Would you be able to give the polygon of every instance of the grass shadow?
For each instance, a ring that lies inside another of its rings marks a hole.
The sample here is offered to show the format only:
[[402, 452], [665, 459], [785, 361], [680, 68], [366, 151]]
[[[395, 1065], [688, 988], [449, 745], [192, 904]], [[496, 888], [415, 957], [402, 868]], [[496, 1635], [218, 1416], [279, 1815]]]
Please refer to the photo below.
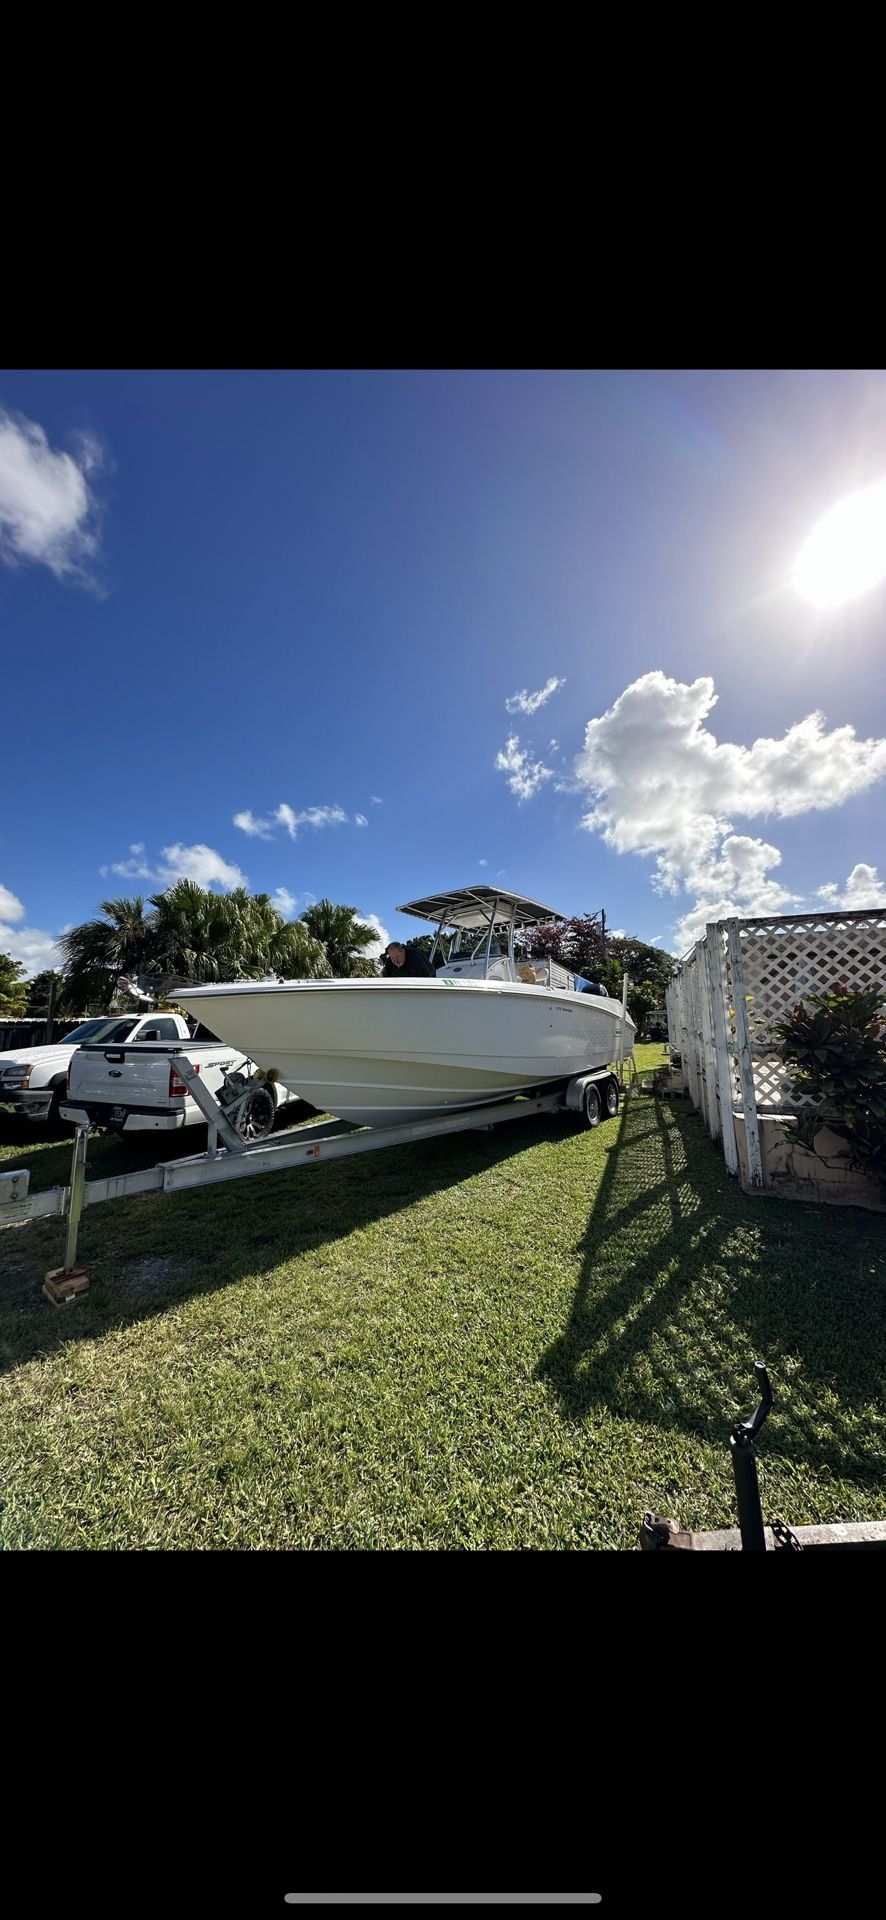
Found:
[[720, 1148], [707, 1137], [699, 1117], [685, 1106], [634, 1097], [623, 1106], [618, 1144], [611, 1152], [580, 1249], [581, 1273], [568, 1324], [537, 1367], [569, 1421], [584, 1422], [601, 1403], [625, 1417], [683, 1430], [723, 1445], [734, 1418], [755, 1404], [753, 1360], [763, 1357], [770, 1369], [777, 1404], [766, 1429], [766, 1448], [857, 1478], [883, 1477], [886, 1466], [886, 1431], [882, 1418], [884, 1352], [886, 1332], [886, 1222], [879, 1216], [745, 1195], [727, 1173]]

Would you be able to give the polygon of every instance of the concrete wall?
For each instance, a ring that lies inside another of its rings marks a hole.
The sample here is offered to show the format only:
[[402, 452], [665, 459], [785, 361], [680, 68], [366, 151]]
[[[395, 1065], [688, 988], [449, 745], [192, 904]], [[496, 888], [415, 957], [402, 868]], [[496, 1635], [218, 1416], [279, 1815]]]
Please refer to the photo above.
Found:
[[[886, 1201], [878, 1181], [847, 1167], [844, 1154], [847, 1142], [824, 1126], [816, 1137], [817, 1154], [785, 1134], [785, 1122], [791, 1127], [796, 1125], [795, 1115], [758, 1115], [765, 1192], [783, 1197], [844, 1206], [855, 1206], [886, 1213]], [[734, 1118], [740, 1182], [745, 1191], [754, 1192], [749, 1179], [744, 1115], [735, 1111]]]

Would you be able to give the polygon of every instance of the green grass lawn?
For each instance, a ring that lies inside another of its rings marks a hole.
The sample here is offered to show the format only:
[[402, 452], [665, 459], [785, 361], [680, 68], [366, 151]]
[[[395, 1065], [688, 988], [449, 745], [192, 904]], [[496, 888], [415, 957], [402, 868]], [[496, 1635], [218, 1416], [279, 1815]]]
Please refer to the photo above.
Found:
[[[39, 1221], [0, 1232], [1, 1542], [8, 1548], [630, 1548], [647, 1506], [699, 1529], [736, 1524], [727, 1436], [733, 1417], [755, 1404], [754, 1358], [768, 1361], [777, 1402], [758, 1450], [765, 1514], [795, 1523], [886, 1515], [886, 1422], [882, 1376], [886, 1314], [886, 1217], [743, 1196], [689, 1105], [633, 1095], [617, 1120], [588, 1133], [561, 1119], [540, 1119], [170, 1198], [151, 1195], [86, 1211], [79, 1256], [92, 1267], [91, 1294], [74, 1308], [55, 1309], [39, 1293], [44, 1271], [62, 1259], [62, 1224]], [[67, 1178], [68, 1143], [0, 1146], [0, 1166], [30, 1165], [34, 1188]], [[91, 1141], [90, 1172], [110, 1172], [171, 1155], [158, 1142]], [[663, 1059], [658, 1047], [637, 1050], [641, 1065]]]

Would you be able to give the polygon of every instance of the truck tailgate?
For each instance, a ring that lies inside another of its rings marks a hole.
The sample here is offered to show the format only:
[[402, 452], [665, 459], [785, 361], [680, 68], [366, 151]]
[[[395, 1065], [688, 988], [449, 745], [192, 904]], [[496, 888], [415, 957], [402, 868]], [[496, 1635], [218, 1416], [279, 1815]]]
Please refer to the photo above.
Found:
[[170, 1068], [174, 1061], [174, 1051], [170, 1046], [156, 1048], [152, 1042], [127, 1049], [81, 1048], [71, 1057], [67, 1098], [69, 1102], [85, 1101], [168, 1108]]

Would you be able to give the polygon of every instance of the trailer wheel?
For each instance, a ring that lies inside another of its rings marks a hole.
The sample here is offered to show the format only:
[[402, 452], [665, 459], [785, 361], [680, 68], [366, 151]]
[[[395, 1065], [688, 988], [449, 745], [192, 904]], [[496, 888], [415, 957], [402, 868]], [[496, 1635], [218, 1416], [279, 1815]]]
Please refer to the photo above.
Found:
[[587, 1128], [594, 1128], [599, 1124], [603, 1112], [599, 1086], [591, 1081], [585, 1088], [583, 1097], [582, 1110], [584, 1121]]
[[269, 1136], [273, 1128], [276, 1111], [276, 1102], [273, 1094], [267, 1087], [261, 1086], [256, 1089], [241, 1109], [236, 1122], [237, 1132], [244, 1141], [260, 1140]]
[[603, 1084], [601, 1091], [603, 1112], [604, 1118], [612, 1118], [617, 1115], [619, 1107], [619, 1087], [616, 1079], [612, 1078]]

